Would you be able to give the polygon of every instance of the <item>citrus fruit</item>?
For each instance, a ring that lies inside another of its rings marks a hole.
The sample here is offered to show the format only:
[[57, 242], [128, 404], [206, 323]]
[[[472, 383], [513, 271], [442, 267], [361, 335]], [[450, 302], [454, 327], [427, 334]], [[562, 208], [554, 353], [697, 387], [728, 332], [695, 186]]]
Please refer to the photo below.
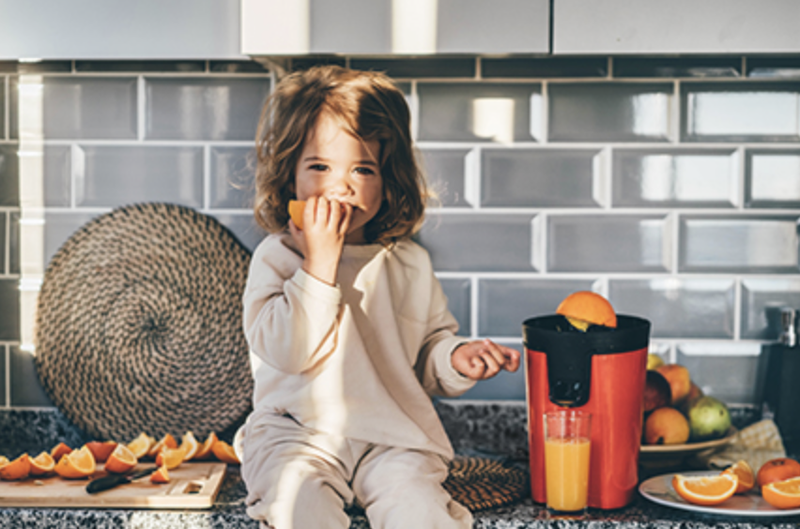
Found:
[[92, 453], [95, 458], [96, 462], [104, 462], [114, 450], [118, 443], [111, 441], [91, 441], [85, 444]]
[[27, 453], [23, 453], [22, 455], [0, 467], [0, 479], [7, 481], [12, 481], [26, 478], [30, 473], [30, 459]]
[[761, 490], [762, 496], [768, 503], [774, 507], [781, 509], [788, 509], [800, 507], [800, 477], [795, 477], [785, 480], [772, 482], [763, 486]]
[[148, 455], [152, 457], [156, 457], [159, 452], [164, 448], [169, 448], [173, 449], [178, 448], [178, 444], [174, 437], [170, 434], [166, 434], [154, 444], [153, 444], [149, 450]]
[[757, 484], [761, 487], [770, 483], [784, 480], [800, 476], [800, 463], [793, 459], [785, 457], [772, 459], [762, 465], [757, 474], [756, 479]]
[[688, 395], [691, 389], [691, 380], [689, 370], [684, 366], [677, 364], [666, 364], [656, 369], [669, 383], [671, 391], [671, 405], [676, 406], [680, 404]]
[[92, 452], [84, 445], [84, 446], [65, 455], [57, 462], [54, 469], [61, 477], [69, 479], [75, 479], [88, 477], [95, 473], [96, 465]]
[[649, 353], [647, 357], [647, 361], [646, 370], [654, 370], [660, 366], [665, 364], [664, 360], [657, 354], [653, 353]]
[[708, 506], [717, 505], [729, 499], [735, 492], [738, 486], [738, 477], [733, 474], [723, 474], [707, 476], [684, 476], [680, 474], [676, 474], [673, 478], [672, 485], [677, 494], [689, 503]]
[[194, 457], [194, 459], [199, 460], [207, 459], [213, 454], [212, 449], [213, 444], [218, 440], [216, 433], [212, 431], [200, 447]]
[[223, 440], [217, 440], [212, 446], [212, 451], [217, 459], [223, 462], [234, 464], [239, 464], [240, 461], [232, 446]]
[[179, 448], [184, 451], [184, 461], [188, 461], [195, 457], [196, 454], [200, 447], [199, 443], [191, 431], [187, 431], [182, 438], [181, 444]]
[[302, 230], [303, 228], [303, 220], [304, 212], [306, 201], [300, 200], [290, 200], [288, 204], [288, 212], [292, 220], [297, 227]]
[[567, 296], [556, 309], [556, 313], [566, 317], [571, 324], [578, 329], [583, 331], [587, 330], [590, 324], [598, 325], [615, 328], [617, 325], [617, 318], [613, 308], [609, 302], [602, 296], [590, 291], [578, 291]]
[[151, 448], [152, 438], [142, 431], [135, 439], [128, 443], [127, 447], [135, 456], [138, 459], [146, 456]]
[[59, 442], [56, 446], [52, 448], [50, 454], [53, 459], [57, 462], [65, 455], [72, 452], [72, 448], [71, 448], [63, 442]]
[[0, 456], [0, 467], [10, 462], [8, 458], [4, 456]]
[[644, 427], [644, 442], [648, 445], [661, 445], [682, 444], [688, 441], [690, 433], [689, 424], [686, 418], [676, 409], [669, 407], [656, 408], [647, 418]]
[[42, 476], [53, 472], [56, 463], [52, 456], [47, 451], [43, 451], [36, 457], [30, 459], [30, 476]]
[[151, 483], [158, 483], [156, 484], [168, 483], [170, 480], [167, 467], [162, 464], [155, 472], [151, 474], [149, 479]]
[[755, 484], [755, 473], [745, 460], [740, 460], [722, 471], [723, 474], [732, 474], [738, 476], [738, 485], [735, 493], [740, 494], [744, 493], [752, 489]]
[[159, 466], [165, 466], [170, 470], [178, 467], [184, 460], [185, 452], [179, 448], [172, 448], [164, 447], [156, 456], [155, 463]]
[[107, 460], [104, 467], [105, 470], [112, 473], [124, 473], [129, 471], [137, 465], [138, 459], [134, 452], [125, 445], [123, 444], [118, 444]]

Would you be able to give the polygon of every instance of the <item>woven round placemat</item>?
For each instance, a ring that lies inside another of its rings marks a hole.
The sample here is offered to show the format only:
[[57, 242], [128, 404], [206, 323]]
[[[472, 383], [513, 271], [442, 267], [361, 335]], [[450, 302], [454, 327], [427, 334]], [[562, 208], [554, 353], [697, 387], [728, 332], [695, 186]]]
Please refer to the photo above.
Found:
[[46, 393], [73, 423], [95, 438], [128, 441], [143, 431], [154, 437], [191, 431], [197, 436], [223, 431], [248, 412], [253, 394], [248, 349], [242, 329], [241, 299], [251, 256], [228, 230], [212, 218], [188, 208], [171, 204], [149, 203], [123, 207], [89, 221], [68, 239], [48, 264], [38, 299], [35, 366]]
[[443, 485], [453, 498], [471, 511], [476, 511], [503, 506], [519, 500], [529, 492], [529, 484], [528, 475], [526, 471], [510, 462], [478, 457], [457, 456], [450, 464], [449, 475]]

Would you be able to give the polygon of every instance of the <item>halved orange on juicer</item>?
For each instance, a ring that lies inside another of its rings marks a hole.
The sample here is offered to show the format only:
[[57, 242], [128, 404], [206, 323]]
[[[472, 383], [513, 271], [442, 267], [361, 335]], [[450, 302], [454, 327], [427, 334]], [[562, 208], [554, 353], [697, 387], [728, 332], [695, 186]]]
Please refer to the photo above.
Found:
[[577, 330], [586, 331], [591, 324], [614, 328], [617, 326], [617, 319], [616, 314], [612, 306], [608, 300], [602, 296], [590, 291], [579, 291], [571, 294], [564, 299], [556, 309], [556, 313], [565, 317]]

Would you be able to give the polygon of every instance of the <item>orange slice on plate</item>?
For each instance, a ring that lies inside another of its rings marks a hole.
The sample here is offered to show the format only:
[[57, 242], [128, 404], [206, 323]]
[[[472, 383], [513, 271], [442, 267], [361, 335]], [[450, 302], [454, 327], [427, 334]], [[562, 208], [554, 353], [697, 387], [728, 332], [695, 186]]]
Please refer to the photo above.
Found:
[[226, 463], [237, 464], [241, 463], [232, 446], [223, 440], [219, 440], [212, 445], [212, 451], [217, 459]]
[[24, 479], [30, 474], [30, 459], [27, 453], [23, 453], [22, 455], [0, 467], [0, 479], [7, 481], [12, 481]]
[[149, 479], [151, 483], [161, 484], [170, 482], [170, 480], [167, 467], [162, 465], [155, 472], [151, 474]]
[[303, 228], [303, 220], [304, 212], [306, 201], [302, 200], [290, 200], [288, 204], [288, 212], [291, 219], [298, 228], [302, 230]]
[[124, 473], [129, 471], [137, 465], [138, 459], [134, 452], [125, 445], [123, 444], [118, 444], [107, 460], [104, 467], [105, 470], [112, 473]]
[[765, 485], [761, 488], [762, 497], [771, 505], [779, 509], [790, 509], [800, 507], [800, 477], [794, 477], [786, 480], [773, 482]]
[[579, 291], [571, 294], [564, 299], [556, 309], [556, 313], [563, 316], [576, 328], [582, 331], [586, 331], [591, 324], [613, 328], [617, 327], [617, 319], [616, 314], [612, 306], [608, 300], [602, 296], [590, 291]]
[[707, 476], [685, 476], [677, 473], [672, 480], [672, 486], [679, 496], [688, 502], [693, 504], [707, 506], [719, 505], [734, 495], [738, 486], [738, 477], [734, 474], [723, 474]]
[[84, 444], [84, 446], [65, 455], [59, 460], [54, 469], [61, 477], [69, 479], [77, 479], [91, 476], [96, 471], [96, 463], [92, 453]]
[[36, 457], [30, 459], [30, 476], [41, 476], [46, 475], [54, 471], [56, 462], [53, 458], [47, 451], [43, 451]]
[[753, 488], [755, 484], [755, 474], [749, 464], [744, 460], [739, 460], [734, 464], [722, 471], [723, 474], [732, 474], [738, 476], [738, 485], [735, 494], [742, 494], [747, 492]]
[[207, 459], [213, 454], [212, 449], [213, 444], [217, 442], [218, 439], [215, 432], [211, 432], [204, 442], [198, 449], [197, 453], [195, 454], [194, 459], [198, 460], [202, 460]]

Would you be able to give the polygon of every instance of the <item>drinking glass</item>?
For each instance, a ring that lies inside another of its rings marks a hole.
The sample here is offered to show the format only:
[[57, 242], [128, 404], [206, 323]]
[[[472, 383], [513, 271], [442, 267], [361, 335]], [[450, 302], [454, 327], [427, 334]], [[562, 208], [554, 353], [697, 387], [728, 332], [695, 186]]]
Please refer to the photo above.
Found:
[[568, 409], [545, 412], [544, 417], [546, 501], [548, 515], [553, 516], [582, 517], [586, 514], [589, 480], [591, 436], [591, 413]]

